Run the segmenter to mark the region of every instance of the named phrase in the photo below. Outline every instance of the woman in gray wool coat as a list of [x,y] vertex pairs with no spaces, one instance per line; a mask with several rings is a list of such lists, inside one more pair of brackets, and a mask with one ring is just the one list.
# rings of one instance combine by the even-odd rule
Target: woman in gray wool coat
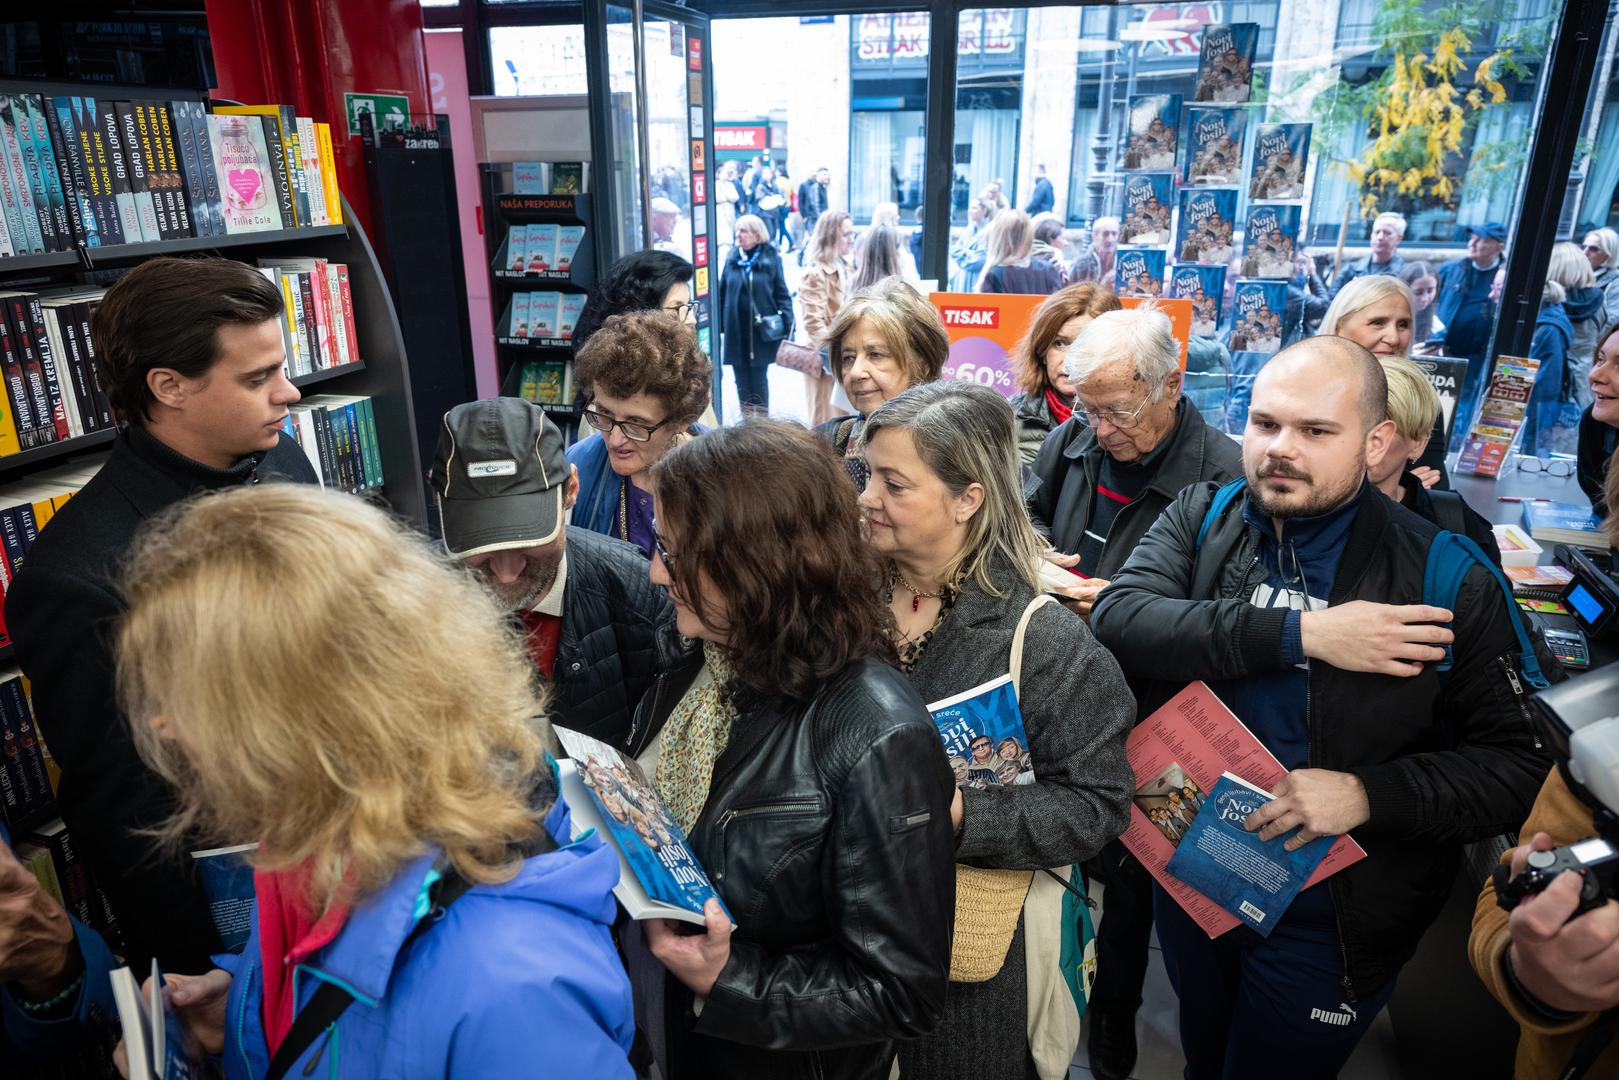
[[[1010,783],[959,786],[952,809],[958,868],[956,942],[945,1020],[937,1034],[901,1046],[902,1080],[972,1076],[1065,1077],[1080,1031],[1068,992],[1044,993],[1057,979],[1063,882],[1070,870],[1123,831],[1134,786],[1124,744],[1136,707],[1117,664],[1079,617],[1056,603],[1041,603],[1040,568],[1045,544],[1034,531],[1020,501],[1020,468],[1011,409],[999,393],[953,380],[913,387],[871,414],[863,436],[871,477],[859,500],[873,546],[890,560],[889,594],[901,663],[924,702],[937,703],[1012,673],[1033,770]],[[1000,876],[1001,886],[986,886],[968,868],[1026,872]],[[987,925],[1004,929],[986,961]],[[980,744],[986,731],[964,736]],[[956,979],[970,969],[975,982]]]

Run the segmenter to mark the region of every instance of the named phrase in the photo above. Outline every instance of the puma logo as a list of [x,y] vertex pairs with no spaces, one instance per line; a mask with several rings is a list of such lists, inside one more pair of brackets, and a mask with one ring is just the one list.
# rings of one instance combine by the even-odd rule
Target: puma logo
[[1346,1003],[1340,1003],[1337,1011],[1328,1011],[1317,1008],[1311,1008],[1310,1019],[1318,1021],[1335,1026],[1348,1026],[1358,1020],[1358,1014],[1356,1010]]

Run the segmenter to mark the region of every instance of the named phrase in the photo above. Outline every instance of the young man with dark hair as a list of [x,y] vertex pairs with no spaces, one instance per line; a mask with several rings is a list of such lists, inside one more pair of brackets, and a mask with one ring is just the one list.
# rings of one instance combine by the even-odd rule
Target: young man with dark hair
[[275,480],[317,482],[309,461],[280,427],[300,394],[284,376],[281,293],[257,269],[232,260],[158,258],[141,264],[111,287],[92,315],[97,375],[122,425],[105,466],[42,530],[7,597],[5,615],[21,667],[31,681],[38,723],[62,771],[58,805],[84,861],[109,898],[123,933],[132,970],[142,971],[155,956],[169,972],[204,973],[219,945],[205,896],[188,859],[158,850],[142,831],[160,823],[173,809],[170,787],[140,762],[116,700],[111,636],[125,607],[118,580],[133,537],[142,522],[176,502],[205,491]]
[[[1294,899],[1265,938],[1243,926],[1212,940],[1161,887],[1154,886],[1154,920],[1168,974],[1180,1000],[1180,1031],[1189,1079],[1271,1073],[1281,1061],[1293,1076],[1335,1076],[1393,991],[1395,978],[1446,901],[1465,843],[1517,829],[1549,767],[1528,724],[1519,649],[1505,593],[1482,565],[1469,568],[1450,609],[1420,603],[1435,526],[1385,497],[1366,480],[1367,458],[1380,459],[1392,432],[1384,374],[1371,353],[1345,338],[1316,337],[1284,349],[1259,370],[1243,444],[1244,488],[1221,509],[1212,483],[1190,485],[1156,521],[1095,603],[1094,635],[1137,680],[1205,681],[1290,772],[1246,825],[1264,841],[1284,837],[1289,851],[1317,837],[1352,833],[1367,855]],[[1438,670],[1448,645],[1454,660],[1447,675]]]

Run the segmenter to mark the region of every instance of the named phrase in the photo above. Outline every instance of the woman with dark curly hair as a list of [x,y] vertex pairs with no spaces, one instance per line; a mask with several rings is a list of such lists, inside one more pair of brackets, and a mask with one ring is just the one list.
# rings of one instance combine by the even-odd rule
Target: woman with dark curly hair
[[579,494],[570,521],[573,526],[602,533],[634,544],[650,557],[653,541],[650,469],[673,445],[703,430],[696,422],[710,403],[712,365],[698,348],[695,334],[673,316],[657,310],[611,316],[576,355],[574,376],[586,401],[582,418],[596,433],[568,448],[568,460],[579,470]]
[[1100,314],[1121,309],[1121,303],[1107,287],[1091,282],[1082,282],[1060,289],[1035,309],[1027,332],[1012,350],[1013,372],[1020,392],[1010,400],[1018,425],[1018,447],[1022,465],[1032,465],[1047,435],[1072,415],[1076,390],[1063,368],[1067,352],[1082,328]]
[[954,896],[950,815],[953,779],[926,706],[893,666],[881,566],[863,536],[854,498],[829,447],[799,426],[759,419],[711,432],[675,448],[654,467],[658,529],[651,577],[669,590],[680,633],[701,640],[703,650],[659,679],[642,701],[624,747],[649,772],[737,925],[711,903],[704,934],[686,935],[662,920],[644,923],[647,946],[669,975],[653,969],[651,984],[666,991],[661,1012],[638,1000],[637,1016],[667,1053],[663,1074],[673,1080],[756,1077],[885,1080],[901,1040],[930,1033],[943,1012]]
[[611,316],[643,311],[662,310],[689,326],[696,324],[690,285],[695,272],[692,264],[676,254],[655,250],[633,252],[615,262],[592,288],[575,327],[572,343],[576,355],[588,340]]

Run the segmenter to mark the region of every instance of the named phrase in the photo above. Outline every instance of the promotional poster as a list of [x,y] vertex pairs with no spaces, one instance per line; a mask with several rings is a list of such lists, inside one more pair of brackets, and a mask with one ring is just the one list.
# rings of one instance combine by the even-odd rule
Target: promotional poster
[[1246,110],[1233,108],[1194,108],[1188,110],[1188,150],[1185,176],[1188,184],[1194,186],[1234,186],[1239,184],[1243,175],[1243,154],[1247,114]]
[[1304,198],[1305,175],[1312,127],[1307,123],[1295,124],[1265,124],[1257,126],[1249,184],[1249,198],[1256,200],[1295,200]]
[[1241,275],[1245,277],[1291,279],[1295,272],[1294,260],[1300,223],[1301,207],[1295,204],[1259,205],[1250,207],[1246,224]]
[[[1028,331],[1035,309],[1048,298],[1040,295],[955,293],[929,293],[929,300],[939,312],[950,342],[950,352],[940,378],[973,381],[989,386],[1010,399],[1018,393],[1013,369],[1016,346]],[[1192,316],[1191,301],[1150,298],[1120,297],[1123,307],[1132,308],[1150,302],[1169,318],[1179,347],[1182,370],[1186,367]]]
[[1202,337],[1215,337],[1221,317],[1226,267],[1176,264],[1169,271],[1168,297],[1189,300],[1192,306],[1192,334]]
[[1182,97],[1174,94],[1138,95],[1129,99],[1129,129],[1123,151],[1121,168],[1125,171],[1175,171],[1178,166],[1177,155]]
[[1199,102],[1242,103],[1250,101],[1259,26],[1255,23],[1211,24],[1204,28],[1201,41],[1198,79],[1194,99]]
[[1121,297],[1156,298],[1162,296],[1162,285],[1166,260],[1166,253],[1160,248],[1121,249],[1117,252],[1115,264],[1115,294]]
[[1286,282],[1241,280],[1236,283],[1232,304],[1232,325],[1227,345],[1233,353],[1242,352],[1272,354],[1281,349],[1286,308]]
[[1233,236],[1238,192],[1230,189],[1190,189],[1181,191],[1178,233],[1175,248],[1179,262],[1204,263],[1224,266],[1230,263],[1235,253]]
[[1119,243],[1123,245],[1161,245],[1170,241],[1171,215],[1174,203],[1174,179],[1172,174],[1156,173],[1131,175],[1126,180],[1124,191],[1124,214],[1121,224]]

